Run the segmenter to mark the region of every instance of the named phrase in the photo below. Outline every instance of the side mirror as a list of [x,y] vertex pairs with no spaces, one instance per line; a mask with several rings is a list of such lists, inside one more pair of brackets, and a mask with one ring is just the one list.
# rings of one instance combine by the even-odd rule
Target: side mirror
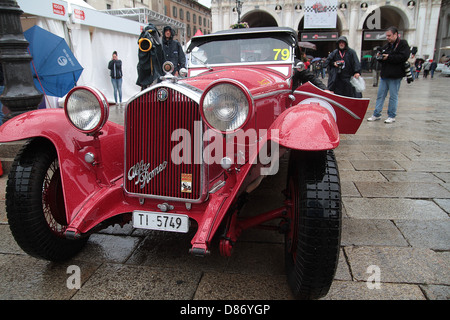
[[306,70],[306,68],[304,62],[301,61],[297,63],[294,67],[294,69],[295,69],[300,72]]

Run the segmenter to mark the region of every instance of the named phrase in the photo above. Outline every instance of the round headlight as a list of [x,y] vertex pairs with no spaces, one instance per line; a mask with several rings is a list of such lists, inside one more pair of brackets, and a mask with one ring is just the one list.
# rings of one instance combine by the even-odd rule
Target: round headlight
[[202,101],[202,111],[204,119],[210,127],[224,133],[235,131],[243,126],[247,120],[250,113],[250,105],[248,97],[241,88],[231,83],[221,83],[211,87],[204,95]]
[[66,115],[72,125],[79,130],[85,133],[90,134],[99,131],[103,126],[107,120],[109,111],[106,99],[102,93],[96,89],[91,87],[75,87],[67,95],[64,106]]

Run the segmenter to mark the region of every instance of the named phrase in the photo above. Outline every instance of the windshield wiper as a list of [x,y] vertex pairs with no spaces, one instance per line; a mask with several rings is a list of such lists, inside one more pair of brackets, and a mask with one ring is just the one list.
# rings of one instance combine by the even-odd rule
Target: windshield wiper
[[192,52],[191,53],[192,57],[193,57],[197,60],[206,68],[210,71],[214,70],[213,69],[213,68],[209,66],[206,62],[207,61],[204,61],[197,56]]

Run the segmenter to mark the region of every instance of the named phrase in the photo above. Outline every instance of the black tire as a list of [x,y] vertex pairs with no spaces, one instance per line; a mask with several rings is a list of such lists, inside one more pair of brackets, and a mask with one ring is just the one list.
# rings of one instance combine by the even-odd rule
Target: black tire
[[15,159],[8,177],[6,192],[6,208],[9,225],[13,236],[18,244],[25,252],[34,257],[52,261],[62,261],[70,258],[80,251],[88,239],[67,240],[64,235],[67,225],[61,179],[57,154],[53,145],[47,140],[37,138],[24,146]]
[[339,257],[341,230],[341,222],[342,210],[340,184],[338,170],[333,151],[305,152],[292,150],[290,155],[287,184],[287,196],[289,204],[290,230],[286,233],[285,246],[286,269],[288,282],[296,299],[317,299],[326,295],[333,281]]

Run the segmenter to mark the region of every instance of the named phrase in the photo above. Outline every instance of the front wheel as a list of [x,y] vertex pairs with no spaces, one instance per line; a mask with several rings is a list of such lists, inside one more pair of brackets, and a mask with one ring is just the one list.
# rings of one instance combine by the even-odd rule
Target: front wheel
[[6,192],[6,208],[8,221],[13,236],[20,247],[31,256],[52,261],[60,261],[70,258],[81,250],[88,239],[67,240],[64,234],[68,225],[65,209],[60,170],[57,154],[53,145],[46,140],[37,139],[24,146],[15,159],[8,177]]
[[339,256],[341,228],[341,214],[342,208],[339,176],[336,161],[332,150],[316,152],[308,152],[292,150],[290,155],[287,184],[287,198],[289,210],[290,226],[285,238],[285,251],[286,269],[288,282],[296,299],[317,299],[326,295],[334,278]]

